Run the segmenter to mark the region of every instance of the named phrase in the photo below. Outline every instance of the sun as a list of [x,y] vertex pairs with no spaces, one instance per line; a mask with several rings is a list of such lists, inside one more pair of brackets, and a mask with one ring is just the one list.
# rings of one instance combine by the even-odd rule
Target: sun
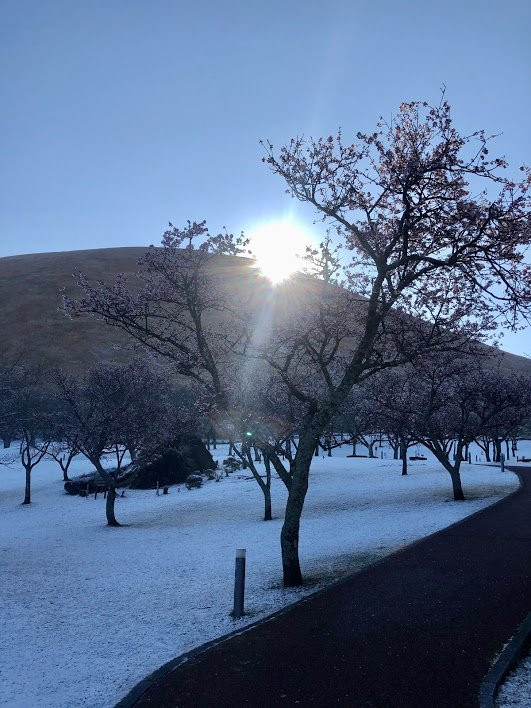
[[301,268],[306,250],[312,243],[308,233],[294,222],[286,220],[262,225],[250,231],[248,235],[250,249],[255,259],[255,266],[274,286],[287,279]]

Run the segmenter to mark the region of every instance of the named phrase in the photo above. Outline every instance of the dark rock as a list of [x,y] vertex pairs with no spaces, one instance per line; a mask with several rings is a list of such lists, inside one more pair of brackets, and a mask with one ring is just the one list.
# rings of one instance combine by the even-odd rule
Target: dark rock
[[128,467],[129,474],[124,482],[132,488],[143,489],[156,488],[158,482],[161,487],[168,485],[185,482],[189,475],[198,471],[202,473],[215,467],[213,458],[200,438],[192,435],[180,435],[174,442],[171,448],[164,451],[150,461],[141,461]]
[[[95,470],[94,472],[85,474],[75,478],[72,478],[64,484],[64,489],[67,494],[84,496],[95,493],[97,491],[104,491],[108,486],[105,481],[101,479],[100,475]],[[119,486],[121,477],[117,478],[117,483]]]
[[[188,476],[193,473],[201,474],[211,470],[216,467],[213,458],[200,438],[192,435],[179,435],[170,448],[153,455],[148,460],[142,459],[123,468],[120,473],[114,472],[117,487],[127,486],[133,489],[155,489],[158,483],[161,488],[174,484],[185,482]],[[93,494],[97,489],[103,490],[104,485],[95,471],[72,479],[64,484],[65,492],[71,495],[78,495],[85,493]]]
[[74,496],[77,494],[84,496],[87,496],[87,487],[86,483],[83,487],[74,479],[69,480],[71,481],[65,482],[64,487],[66,493]]

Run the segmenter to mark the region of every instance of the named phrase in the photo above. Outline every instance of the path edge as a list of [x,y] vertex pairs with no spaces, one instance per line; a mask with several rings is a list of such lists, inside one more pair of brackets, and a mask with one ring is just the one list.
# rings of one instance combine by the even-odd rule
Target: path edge
[[[517,476],[519,484],[517,488],[492,504],[469,515],[447,526],[404,546],[355,572],[327,585],[276,611],[249,624],[200,645],[170,660],[148,675],[134,686],[122,699],[115,704],[113,708],[133,708],[138,701],[156,681],[188,661],[216,646],[277,618],[294,608],[337,586],[347,583],[354,577],[382,563],[400,553],[426,541],[432,537],[464,523],[470,519],[487,511],[499,505],[522,492],[523,486],[523,480],[515,465],[506,465],[505,469],[510,471]],[[486,704],[480,707],[487,708]]]
[[531,611],[522,623],[513,637],[500,654],[483,680],[481,684],[479,695],[479,704],[480,708],[495,708],[495,701],[498,690],[503,681],[516,665],[531,643]]

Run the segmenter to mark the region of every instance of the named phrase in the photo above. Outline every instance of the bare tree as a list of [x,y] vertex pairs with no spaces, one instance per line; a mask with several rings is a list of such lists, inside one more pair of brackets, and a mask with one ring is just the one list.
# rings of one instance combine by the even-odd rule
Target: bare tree
[[31,504],[31,477],[33,469],[39,464],[46,455],[53,438],[53,425],[56,412],[49,395],[44,386],[42,375],[37,370],[18,367],[16,371],[12,372],[12,388],[8,406],[10,426],[17,441],[20,460],[25,470],[25,491],[23,505]]
[[[529,244],[529,171],[520,184],[502,174],[506,164],[502,158],[489,159],[488,139],[481,130],[469,136],[459,134],[452,124],[449,107],[444,98],[438,106],[405,102],[389,124],[381,120],[373,134],[358,133],[356,143],[344,145],[342,135],[316,140],[294,139],[277,153],[269,143],[265,160],[274,173],[282,177],[294,197],[313,206],[337,231],[352,256],[345,278],[352,291],[366,296],[350,353],[339,366],[333,353],[337,337],[328,324],[303,335],[299,330],[271,362],[293,394],[307,406],[281,537],[285,585],[298,585],[302,579],[298,556],[300,519],[308,485],[308,477],[315,440],[336,414],[352,387],[378,371],[413,359],[424,351],[449,346],[442,335],[459,332],[461,340],[493,330],[502,316],[511,327],[519,315],[530,313],[530,267],[523,264],[522,248]],[[317,400],[299,382],[290,363],[301,352],[313,358],[326,385],[327,394]],[[413,328],[414,317],[425,326]]]
[[211,237],[203,224],[189,224],[184,231],[171,227],[164,237],[162,250],[151,250],[142,261],[141,287],[133,291],[122,277],[111,288],[102,283],[94,287],[81,275],[78,279],[86,297],[78,302],[65,298],[65,307],[71,315],[93,314],[122,329],[149,348],[172,361],[177,372],[194,380],[212,395],[218,409],[232,419],[230,395],[224,372],[238,365],[244,373],[253,361],[266,362],[275,378],[299,405],[298,446],[284,473],[282,459],[273,448],[269,459],[290,488],[281,538],[284,584],[290,586],[303,582],[299,560],[299,529],[316,442],[338,414],[353,387],[380,371],[412,361],[426,351],[460,349],[467,340],[492,332],[502,317],[512,327],[519,315],[530,312],[530,268],[523,263],[522,250],[529,242],[528,172],[520,184],[503,176],[504,159],[488,159],[488,139],[482,131],[464,137],[453,128],[448,104],[442,99],[440,106],[405,102],[389,125],[380,121],[374,134],[358,134],[356,143],[346,146],[341,137],[314,140],[294,139],[277,154],[269,144],[265,161],[286,183],[294,197],[313,206],[334,227],[347,255],[341,279],[334,265],[338,260],[327,239],[310,255],[309,269],[315,277],[304,281],[308,294],[303,308],[288,286],[278,291],[284,307],[277,307],[267,328],[252,303],[238,302],[239,311],[230,313],[208,265],[218,253],[240,254],[243,242],[227,234]]
[[407,365],[398,369],[387,370],[369,379],[364,389],[367,397],[367,404],[374,412],[381,429],[385,434],[394,452],[395,459],[401,458],[402,462],[402,476],[407,475],[408,466],[407,455],[408,449],[418,441],[415,432],[417,414],[414,381],[411,369]]
[[[269,459],[286,484],[291,480],[279,460],[275,445],[271,445],[268,432],[265,438],[257,439],[263,423],[256,394],[260,372],[253,369],[252,385],[245,385],[245,377],[241,376],[241,353],[250,339],[250,325],[256,313],[242,302],[231,307],[227,302],[226,271],[215,267],[219,256],[242,253],[246,243],[242,237],[235,237],[226,233],[211,237],[203,223],[190,223],[182,230],[171,226],[164,236],[162,249],[152,249],[141,259],[135,287],[121,278],[111,287],[100,282],[95,288],[80,273],[77,277],[79,285],[85,290],[86,298],[78,302],[64,296],[65,310],[72,316],[88,313],[102,317],[110,324],[124,330],[154,354],[169,361],[175,373],[190,380],[197,388],[200,400],[198,404],[211,419],[220,422],[229,421],[238,440],[243,440],[250,425],[254,431],[254,442],[268,451]],[[264,493],[266,508],[269,494],[257,472],[255,477]],[[241,455],[247,464],[247,453]]]
[[482,434],[476,438],[476,443],[486,451],[491,440],[494,452],[494,461],[499,462],[502,450],[502,441],[506,442],[508,448],[509,441],[517,438],[523,425],[531,417],[531,383],[528,377],[514,372],[502,372],[499,367],[485,372],[481,384],[481,406],[479,412],[482,422]]
[[61,372],[56,372],[53,376],[58,400],[68,409],[71,428],[70,435],[71,439],[75,436],[77,448],[94,466],[98,474],[105,482],[108,488],[106,503],[106,518],[109,526],[120,526],[115,516],[116,480],[114,472],[104,468],[103,463],[104,455],[111,450],[116,439],[115,432],[116,420],[121,419],[125,412],[131,409],[133,401],[124,397],[120,382],[116,380],[114,368],[102,366],[90,370],[82,379],[78,380]]
[[415,422],[412,432],[433,454],[449,473],[452,481],[454,500],[460,501],[465,499],[460,476],[460,469],[465,448],[482,432],[484,423],[479,413],[481,384],[483,375],[478,360],[470,357],[459,357],[444,355],[425,357],[410,373],[410,387],[415,413]]
[[68,471],[72,462],[80,453],[74,442],[70,443],[63,438],[61,441],[53,440],[49,446],[46,454],[55,461],[59,466],[63,475],[63,481],[69,481]]

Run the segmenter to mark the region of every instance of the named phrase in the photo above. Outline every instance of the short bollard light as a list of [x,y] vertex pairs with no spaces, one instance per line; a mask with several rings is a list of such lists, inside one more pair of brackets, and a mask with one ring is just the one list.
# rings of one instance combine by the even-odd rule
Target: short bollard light
[[233,617],[238,618],[242,617],[244,613],[245,572],[246,558],[246,549],[236,549],[235,568],[234,600],[233,611]]

